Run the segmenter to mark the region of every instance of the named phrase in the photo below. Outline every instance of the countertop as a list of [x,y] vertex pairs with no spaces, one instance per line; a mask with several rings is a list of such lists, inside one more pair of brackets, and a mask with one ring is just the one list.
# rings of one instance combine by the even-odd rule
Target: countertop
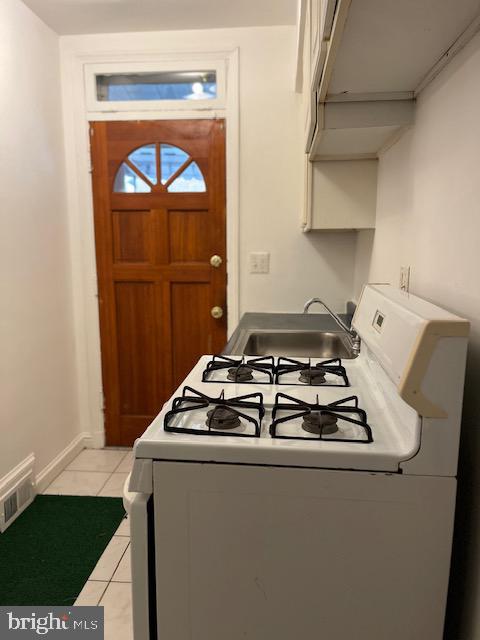
[[[270,330],[299,330],[338,331],[342,329],[339,326],[329,314],[325,313],[268,313],[246,312],[241,318],[240,322],[228,341],[222,353],[227,355],[231,353],[242,332],[246,331],[257,330],[267,331]],[[341,320],[348,326],[350,326],[352,314],[338,314]]]

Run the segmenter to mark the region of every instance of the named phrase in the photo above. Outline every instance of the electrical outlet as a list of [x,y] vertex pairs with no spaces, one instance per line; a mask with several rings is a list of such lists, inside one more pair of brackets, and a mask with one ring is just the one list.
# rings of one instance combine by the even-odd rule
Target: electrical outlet
[[250,273],[264,274],[269,273],[269,268],[270,254],[267,252],[251,252],[249,255],[249,261]]
[[403,291],[408,292],[409,290],[410,270],[410,266],[402,266],[400,269],[400,289]]

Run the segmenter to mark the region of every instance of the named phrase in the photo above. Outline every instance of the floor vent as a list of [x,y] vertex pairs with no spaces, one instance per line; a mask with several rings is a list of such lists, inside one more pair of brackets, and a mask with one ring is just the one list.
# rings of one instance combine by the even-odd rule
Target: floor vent
[[14,483],[9,487],[8,491],[0,495],[0,532],[4,532],[6,529],[16,518],[32,501],[34,497],[34,483],[32,470],[21,473]]
[[9,520],[17,513],[18,509],[18,505],[17,494],[15,493],[5,500],[4,505],[4,520],[5,524],[8,524]]

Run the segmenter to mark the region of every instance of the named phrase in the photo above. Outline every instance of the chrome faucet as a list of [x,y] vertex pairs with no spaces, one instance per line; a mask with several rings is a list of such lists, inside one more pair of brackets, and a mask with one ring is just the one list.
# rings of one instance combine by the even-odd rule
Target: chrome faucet
[[312,305],[316,303],[321,304],[335,321],[349,336],[351,340],[353,353],[357,356],[360,352],[360,346],[361,342],[359,337],[355,330],[345,324],[336,313],[331,310],[325,303],[324,301],[317,297],[309,299],[304,306],[303,313],[308,313],[309,309]]

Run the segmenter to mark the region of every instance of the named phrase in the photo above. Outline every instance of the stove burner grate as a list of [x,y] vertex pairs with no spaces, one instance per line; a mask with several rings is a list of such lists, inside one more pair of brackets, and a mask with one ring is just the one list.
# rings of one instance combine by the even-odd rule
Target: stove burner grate
[[[202,382],[257,384],[273,384],[275,368],[274,360],[273,356],[253,358],[245,360],[246,358],[236,359],[225,356],[214,355],[212,360],[208,362],[202,374]],[[215,373],[226,371],[226,376],[222,379],[215,379]],[[255,377],[255,373],[261,375]]]
[[[309,385],[316,386],[323,385],[335,387],[346,387],[350,385],[345,368],[342,364],[340,359],[332,359],[312,364],[310,358],[307,363],[284,357],[279,357],[275,371],[275,384],[284,385]],[[293,381],[288,378],[288,374],[298,373],[298,382]],[[333,383],[326,378],[327,375],[334,376],[337,382]]]
[[[225,399],[223,389],[219,397],[212,398],[186,385],[181,395],[173,400],[172,409],[165,414],[164,421],[164,430],[168,432],[199,435],[214,435],[218,436],[227,435],[239,437],[260,437],[261,427],[261,422],[265,414],[262,393],[256,393]],[[208,428],[175,426],[175,418],[182,414],[207,409],[205,424]],[[231,432],[243,424],[250,425],[252,429],[252,433]],[[255,416],[249,415],[247,411],[251,412]]]
[[[314,405],[282,393],[277,393],[272,411],[272,421],[270,425],[270,434],[272,438],[289,439],[309,439],[314,441],[321,440],[331,442],[337,442],[365,444],[372,443],[373,438],[371,429],[367,422],[366,412],[358,406],[358,396],[350,396],[325,405],[320,404],[318,394]],[[302,418],[302,429],[308,433],[318,435],[318,439],[300,435],[283,435],[278,433],[278,426]],[[331,437],[339,431],[339,422],[344,421],[359,428],[363,434],[362,439]],[[288,413],[280,418],[279,413]]]

